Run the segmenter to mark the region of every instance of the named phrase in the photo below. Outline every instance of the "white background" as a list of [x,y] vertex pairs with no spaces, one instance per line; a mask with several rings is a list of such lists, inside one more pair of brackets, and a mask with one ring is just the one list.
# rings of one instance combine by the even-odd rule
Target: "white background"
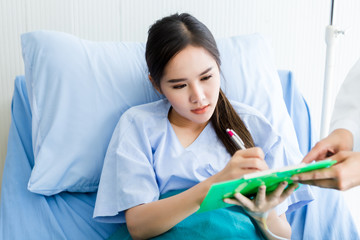
[[[24,74],[20,45],[20,33],[41,29],[47,29],[67,32],[86,39],[97,41],[145,41],[148,28],[155,20],[171,13],[180,12],[189,12],[207,25],[213,33],[216,38],[258,32],[270,39],[278,69],[288,69],[292,70],[297,85],[308,102],[316,128],[320,130],[320,118],[322,103],[322,93],[326,46],[324,38],[325,28],[330,22],[331,0],[196,0],[65,0],[0,0],[0,180],[6,155],[7,139],[11,119],[10,110],[15,76]],[[335,1],[334,24],[347,31],[345,36],[339,38],[335,51],[336,61],[334,76],[335,96],[348,71],[360,55],[360,0],[342,0]],[[344,194],[353,212],[360,230],[360,209],[357,204],[360,199],[360,189],[356,188]]]

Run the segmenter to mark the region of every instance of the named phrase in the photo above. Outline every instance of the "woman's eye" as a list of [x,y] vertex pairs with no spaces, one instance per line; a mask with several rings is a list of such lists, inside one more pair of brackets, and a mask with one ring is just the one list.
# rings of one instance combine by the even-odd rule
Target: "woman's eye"
[[213,75],[210,75],[206,76],[200,79],[203,80],[209,80],[212,76]]
[[180,84],[182,85],[176,85],[172,87],[175,89],[180,89],[185,87],[187,85],[185,84]]

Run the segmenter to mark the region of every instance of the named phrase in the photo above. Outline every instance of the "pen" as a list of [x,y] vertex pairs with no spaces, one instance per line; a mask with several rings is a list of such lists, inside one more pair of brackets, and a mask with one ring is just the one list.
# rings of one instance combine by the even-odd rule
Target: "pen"
[[231,129],[226,129],[226,131],[230,137],[231,139],[237,147],[241,150],[247,149],[246,148],[243,142],[240,137],[236,134],[236,132]]

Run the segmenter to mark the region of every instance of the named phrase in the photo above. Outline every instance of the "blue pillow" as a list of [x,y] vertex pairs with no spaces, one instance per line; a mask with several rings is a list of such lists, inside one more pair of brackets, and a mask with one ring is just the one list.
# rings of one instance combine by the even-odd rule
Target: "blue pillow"
[[[144,43],[126,42],[94,42],[81,39],[69,34],[51,31],[37,31],[23,34],[21,38],[26,82],[32,114],[32,137],[35,162],[28,184],[28,189],[33,192],[46,195],[52,195],[63,191],[80,192],[92,192],[97,190],[105,154],[114,129],[122,113],[132,106],[157,100],[162,98],[153,88],[147,77],[148,73],[144,55]],[[259,34],[220,39],[217,41],[221,56],[223,77],[222,88],[230,99],[249,104],[260,110],[284,138],[289,147],[297,147],[297,142],[295,132],[282,97],[282,89],[268,44]]]

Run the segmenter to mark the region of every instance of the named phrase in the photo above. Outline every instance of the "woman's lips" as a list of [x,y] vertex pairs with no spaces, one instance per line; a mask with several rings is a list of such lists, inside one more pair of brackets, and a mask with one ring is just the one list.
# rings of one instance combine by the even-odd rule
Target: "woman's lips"
[[209,106],[210,105],[207,105],[205,106],[191,110],[193,113],[198,114],[202,114],[206,112]]

